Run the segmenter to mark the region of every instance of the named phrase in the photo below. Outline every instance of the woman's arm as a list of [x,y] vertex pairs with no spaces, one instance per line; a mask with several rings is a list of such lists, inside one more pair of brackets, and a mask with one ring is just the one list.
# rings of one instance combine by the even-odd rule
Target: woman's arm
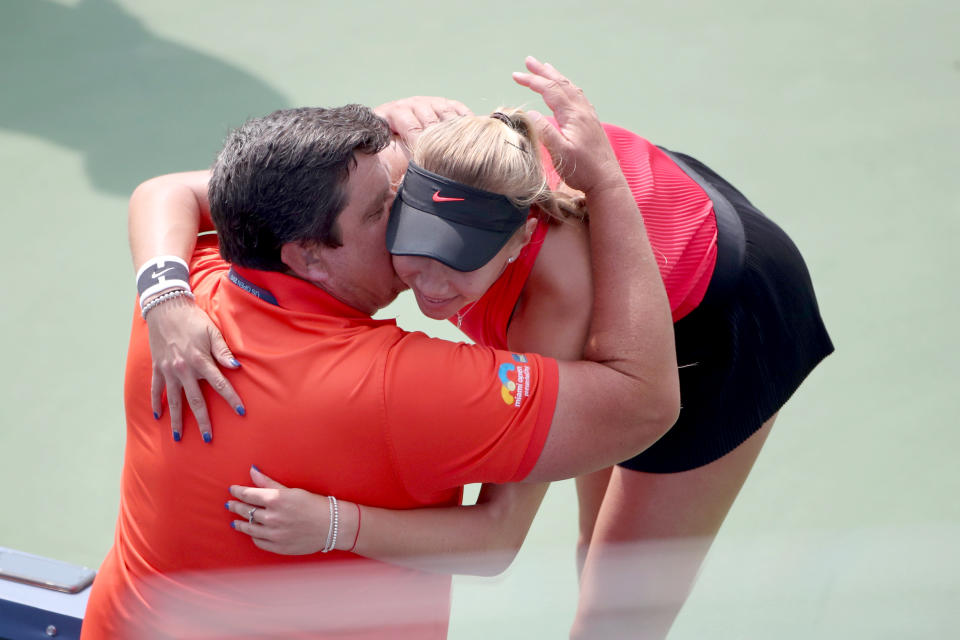
[[[146,314],[153,365],[151,392],[153,416],[158,420],[163,410],[162,395],[166,391],[174,440],[179,440],[182,434],[182,395],[185,395],[205,441],[212,441],[212,429],[199,383],[204,378],[240,415],[244,412],[242,401],[215,363],[233,369],[239,365],[217,329],[205,313],[184,296],[157,305]],[[194,249],[198,231],[213,230],[207,195],[208,170],[166,175],[151,179],[137,187],[130,199],[128,224],[130,245],[135,271],[154,257],[172,255],[189,262]]]
[[[241,416],[245,411],[242,401],[217,365],[233,369],[240,366],[216,328],[206,314],[184,296],[161,303],[147,314],[153,369],[151,396],[153,414],[158,420],[163,410],[162,393],[166,392],[174,440],[179,440],[182,434],[182,396],[186,397],[205,441],[212,441],[212,427],[198,380],[206,380]],[[164,175],[144,182],[132,194],[129,211],[129,237],[135,271],[154,257],[174,255],[188,262],[193,253],[197,233],[214,229],[210,215],[207,187],[209,170]],[[374,110],[385,118],[395,134],[395,141],[381,153],[381,160],[387,167],[394,182],[398,185],[406,168],[408,156],[406,150],[424,128],[438,121],[471,113],[462,103],[439,97],[413,97],[386,103]]]
[[[536,484],[483,485],[476,505],[400,510],[363,506],[342,500],[338,501],[339,527],[336,549],[424,571],[486,575],[498,575],[510,564],[523,542],[548,485]],[[232,486],[229,493],[236,499],[225,503],[228,509],[243,518],[232,522],[233,529],[252,537],[254,544],[267,551],[288,555],[299,555],[319,552],[324,546],[328,534],[330,509],[327,497],[298,489],[289,489],[252,467],[250,474],[255,487]],[[248,521],[250,510],[255,506],[254,523]]]
[[198,232],[214,230],[210,215],[207,188],[210,171],[195,171],[165,175],[148,180],[137,187],[130,198],[128,224],[130,246],[135,272],[148,260],[159,255],[173,255],[187,261],[191,258]]
[[[476,506],[404,510],[394,510],[361,506],[362,520],[354,553],[422,570],[485,575],[493,575],[506,569],[523,542],[548,485],[516,483],[507,485],[483,485]],[[570,223],[551,228],[508,328],[508,345],[512,350],[537,352],[560,359],[579,360],[588,328],[592,296],[588,236],[583,223]],[[315,553],[323,547],[329,526],[329,506],[326,498],[302,490],[286,488],[254,470],[250,470],[255,487],[231,487],[231,494],[238,499],[227,504],[229,509],[245,519],[251,507],[258,506],[253,526],[247,520],[234,520],[234,528],[253,537],[255,544],[265,550],[286,554]],[[356,536],[357,506],[340,501],[341,531],[336,548],[349,551]]]
[[[421,570],[494,576],[506,569],[521,547],[548,485],[516,483],[507,485],[483,485],[476,506],[399,510],[376,508],[340,501],[340,533],[336,548]],[[538,256],[537,262],[508,328],[508,342],[511,350],[537,352],[560,359],[579,360],[589,325],[591,289],[588,237],[584,224],[571,222],[551,229]],[[234,529],[253,537],[255,545],[268,551],[284,554],[310,554],[323,549],[329,526],[329,506],[327,498],[298,489],[288,489],[254,469],[250,471],[255,487],[232,486],[231,493],[236,499],[226,504],[230,510],[243,518],[256,506],[254,525],[245,520],[234,520]],[[358,514],[362,515],[357,536]]]
[[365,556],[428,571],[489,576],[500,574],[510,565],[521,547],[548,487],[548,483],[528,484],[515,483],[501,485],[483,484],[476,505],[406,511],[363,507],[363,524],[355,552]]

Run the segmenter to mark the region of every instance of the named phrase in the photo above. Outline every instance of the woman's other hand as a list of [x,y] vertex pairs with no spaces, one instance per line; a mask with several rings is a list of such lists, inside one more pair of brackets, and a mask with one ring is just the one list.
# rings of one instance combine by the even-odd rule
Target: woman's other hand
[[535,121],[544,144],[550,152],[558,172],[568,185],[585,193],[612,186],[622,186],[623,178],[619,164],[593,107],[580,89],[548,63],[543,63],[530,55],[525,62],[529,73],[515,72],[512,77],[517,83],[527,87],[541,95],[545,103],[553,112],[560,129],[555,128],[534,111],[528,112]]
[[245,415],[245,409],[239,396],[216,364],[232,369],[240,367],[219,331],[204,311],[184,296],[160,304],[147,313],[146,320],[149,330],[149,342],[153,363],[151,393],[151,401],[154,417],[158,419],[162,413],[162,399],[165,390],[170,413],[170,420],[174,439],[179,441],[182,434],[182,396],[186,397],[188,404],[196,419],[204,441],[212,441],[212,429],[205,401],[198,380],[206,380],[229,404],[238,415]]
[[[321,551],[326,544],[330,523],[330,503],[327,497],[299,489],[288,488],[259,471],[256,467],[251,467],[250,475],[255,487],[234,485],[230,487],[230,493],[235,499],[227,502],[225,508],[243,518],[230,522],[234,529],[251,537],[256,546],[270,552],[286,555],[305,555]],[[339,550],[350,549],[355,539],[358,525],[357,508],[353,503],[339,501],[339,531],[335,548]]]

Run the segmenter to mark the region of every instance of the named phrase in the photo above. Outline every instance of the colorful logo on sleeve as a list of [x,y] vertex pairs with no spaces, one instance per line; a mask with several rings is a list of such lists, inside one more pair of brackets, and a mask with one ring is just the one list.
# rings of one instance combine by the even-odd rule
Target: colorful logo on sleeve
[[526,357],[520,354],[511,354],[514,362],[504,362],[499,365],[498,376],[501,386],[501,397],[505,403],[519,408],[524,400],[529,394],[530,368]]

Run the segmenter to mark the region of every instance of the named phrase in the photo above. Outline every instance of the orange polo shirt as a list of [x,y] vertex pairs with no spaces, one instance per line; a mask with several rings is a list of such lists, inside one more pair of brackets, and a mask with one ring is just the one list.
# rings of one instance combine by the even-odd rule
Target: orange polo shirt
[[458,504],[464,483],[523,480],[540,455],[554,411],[558,382],[557,365],[551,359],[447,342],[400,330],[393,321],[373,320],[304,281],[279,273],[236,269],[233,281],[212,240],[202,238],[191,265],[191,283],[199,306],[210,314],[243,367],[226,373],[245,403],[246,417],[239,417],[206,387],[205,394],[214,429],[213,443],[203,444],[192,415],[185,413],[182,443],[173,442],[167,417],[153,420],[149,393],[151,366],[146,325],[136,314],[128,354],[125,391],[127,439],[115,542],[96,578],[83,627],[83,638],[174,637],[321,637],[444,638],[448,622],[450,578],[390,566],[342,552],[289,557],[264,552],[228,525],[235,516],[224,509],[230,484],[250,484],[248,470],[252,463],[283,484],[368,505],[401,508]]

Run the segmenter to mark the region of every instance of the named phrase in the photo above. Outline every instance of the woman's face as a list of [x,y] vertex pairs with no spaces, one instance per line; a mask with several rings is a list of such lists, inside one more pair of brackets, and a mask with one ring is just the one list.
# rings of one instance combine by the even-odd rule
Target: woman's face
[[510,258],[518,254],[523,245],[510,241],[488,263],[476,270],[468,272],[457,271],[435,259],[416,256],[393,256],[393,266],[398,276],[413,292],[421,312],[428,317],[442,320],[454,316],[461,308],[478,300],[502,274]]
[[492,259],[480,268],[469,272],[458,271],[432,258],[396,255],[392,257],[394,269],[398,276],[413,291],[422,314],[434,319],[446,319],[452,317],[462,308],[478,300],[502,274],[508,263],[517,257],[523,248],[530,240],[538,223],[535,218],[530,218]]

